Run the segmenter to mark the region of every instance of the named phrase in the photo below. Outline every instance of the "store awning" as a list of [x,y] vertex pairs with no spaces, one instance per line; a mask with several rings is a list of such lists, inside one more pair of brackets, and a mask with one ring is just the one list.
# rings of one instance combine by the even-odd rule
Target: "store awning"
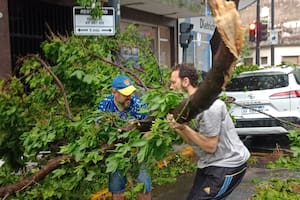
[[[175,0],[126,0],[121,0],[121,6],[126,7],[127,7],[145,12],[151,13],[171,18],[178,18],[191,17],[205,15],[205,5],[205,1],[199,0],[183,0],[181,1]],[[200,2],[204,2],[204,3],[201,4]]]
[[[121,6],[127,7],[138,10],[155,14],[167,17],[174,18],[183,18],[190,17],[203,16],[205,15],[206,5],[207,0],[180,0],[182,1],[174,0],[120,0],[121,4]],[[243,9],[248,6],[255,2],[257,0],[240,0],[239,7],[239,9]]]
[[[202,16],[206,15],[205,10],[206,12],[206,3],[209,0],[152,0],[120,0],[120,6],[126,7],[146,12],[171,18],[182,18]],[[64,5],[74,5],[77,0],[40,0],[42,1],[54,3]],[[245,8],[255,2],[257,0],[239,0],[239,10]],[[108,2],[110,0],[104,0],[104,2]]]

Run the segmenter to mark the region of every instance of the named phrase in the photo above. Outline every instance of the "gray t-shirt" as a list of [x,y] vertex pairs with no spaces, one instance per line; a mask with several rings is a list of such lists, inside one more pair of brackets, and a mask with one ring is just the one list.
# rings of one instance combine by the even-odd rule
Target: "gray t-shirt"
[[238,136],[231,118],[227,110],[225,103],[218,99],[210,106],[210,108],[197,115],[195,119],[195,130],[201,134],[208,136],[219,136],[219,141],[217,149],[215,153],[208,153],[202,150],[196,145],[193,144],[192,147],[199,157],[198,164],[198,168],[203,168],[208,166],[231,167],[237,167],[245,163],[249,159],[250,155],[248,150]]

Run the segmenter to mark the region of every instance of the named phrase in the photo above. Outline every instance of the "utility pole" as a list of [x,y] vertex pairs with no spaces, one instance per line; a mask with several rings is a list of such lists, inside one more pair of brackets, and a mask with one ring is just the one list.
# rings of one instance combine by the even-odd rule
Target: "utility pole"
[[108,2],[108,6],[113,7],[115,11],[115,24],[116,32],[119,33],[120,33],[120,0],[109,0]]
[[183,49],[182,59],[182,63],[186,63],[187,61],[187,47],[182,47]]
[[[274,29],[274,0],[271,0],[271,30],[273,33]],[[271,52],[271,66],[274,66],[274,45],[271,41],[271,50],[270,48]]]
[[259,33],[260,29],[260,0],[257,0],[256,15],[257,13],[256,18],[256,25],[257,29],[256,34],[256,65],[260,66],[260,37]]

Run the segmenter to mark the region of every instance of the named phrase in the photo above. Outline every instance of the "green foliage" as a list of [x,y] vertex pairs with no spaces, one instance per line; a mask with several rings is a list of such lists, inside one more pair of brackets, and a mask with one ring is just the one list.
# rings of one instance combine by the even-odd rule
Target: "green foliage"
[[196,163],[191,161],[192,160],[179,154],[176,154],[172,156],[172,157],[169,161],[165,160],[165,166],[162,168],[156,166],[158,165],[153,166],[152,170],[153,182],[156,185],[162,185],[168,183],[174,183],[179,175],[195,172],[196,168],[197,168]]
[[295,158],[296,158],[300,159],[300,130],[298,129],[294,129],[296,130],[291,130],[290,129],[289,134],[288,136],[291,142],[290,147],[293,152],[294,159]]
[[92,17],[97,18],[97,17],[101,17],[102,15],[102,8],[101,10],[102,5],[102,1],[100,0],[76,0],[78,4],[84,7],[88,7],[92,8],[91,13],[90,13]]
[[299,170],[300,162],[299,158],[289,157],[280,157],[279,159],[273,162],[269,162],[267,165],[268,168],[273,169],[280,168],[284,168],[292,170]]
[[[152,179],[153,186],[160,186],[167,183],[172,183],[176,182],[178,176],[189,173],[194,173],[197,167],[195,162],[194,162],[189,158],[179,154],[172,154],[165,158],[159,162],[159,164],[156,162],[151,162],[150,166],[148,167],[151,169],[150,172]],[[128,181],[132,183],[127,185],[128,189],[128,191],[124,193],[127,199],[135,200],[137,192],[141,191],[144,189],[143,184],[133,184],[135,180],[132,179]],[[162,167],[160,164],[161,162],[165,163]]]
[[1,81],[0,89],[1,93],[0,100],[0,132],[1,130],[0,139],[0,157],[10,164],[10,166],[14,169],[21,167],[24,163],[21,158],[23,149],[22,143],[19,137],[23,134],[22,133],[31,129],[34,118],[30,116],[28,107],[30,106],[30,102],[29,98],[25,93],[23,86],[20,80],[16,78],[12,78],[8,84],[3,81]]
[[268,167],[271,168],[284,168],[294,170],[299,170],[300,168],[300,138],[299,136],[300,130],[296,129],[292,130],[290,130],[288,136],[291,142],[290,145],[290,149],[291,149],[293,153],[292,157],[281,157],[277,160],[274,162],[272,162],[268,163]]
[[300,194],[299,187],[300,181],[299,179],[281,180],[275,179],[273,179],[267,182],[262,182],[256,189],[256,194],[250,199],[255,200],[296,200],[300,198]]
[[[128,179],[133,179],[136,174],[141,163],[149,165],[154,161],[163,159],[172,149],[172,144],[182,142],[170,127],[165,118],[166,113],[181,101],[183,96],[167,90],[167,81],[170,71],[165,67],[158,66],[155,57],[152,53],[150,38],[140,35],[135,26],[129,26],[125,32],[114,37],[78,37],[71,35],[69,38],[54,36],[42,44],[45,58],[52,68],[46,69],[45,64],[35,57],[24,59],[20,72],[20,77],[14,77],[7,82],[2,81],[0,85],[0,107],[1,111],[0,124],[0,157],[5,160],[4,166],[0,168],[0,185],[4,186],[31,176],[43,167],[47,161],[60,155],[71,155],[74,160],[62,164],[36,184],[25,188],[9,199],[89,199],[91,194],[107,186],[107,172],[111,172],[117,169],[122,169],[125,173],[129,172]],[[155,118],[150,133],[147,137],[143,137],[144,133],[134,130],[119,134],[117,129],[126,125],[116,114],[95,111],[99,101],[111,92],[111,81],[115,75],[126,74],[133,79],[138,89],[138,93],[149,106],[141,112],[147,112]],[[139,49],[138,69],[131,63],[118,57],[122,47]],[[111,150],[106,148],[108,144],[114,144],[115,148]],[[65,115],[68,108],[71,112],[71,116]],[[67,95],[65,100],[62,91]],[[67,99],[69,105],[65,104]],[[134,190],[142,189],[139,187]]]
[[164,88],[160,90],[153,90],[146,93],[142,95],[142,100],[148,104],[147,108],[141,111],[144,112],[151,113],[151,115],[159,117],[163,117],[166,116],[167,112],[168,112],[176,107],[174,106],[177,105],[183,100],[184,94],[175,91],[171,91],[167,89]]
[[[283,199],[281,200],[300,199],[300,192],[299,188],[300,184],[300,179],[293,179],[281,180],[273,179],[269,181],[264,183],[263,183],[257,187],[257,191],[253,199],[254,200]],[[300,151],[299,147],[300,143],[299,130],[295,129],[296,130],[290,130],[288,136],[291,142],[290,148],[293,152],[293,157],[284,156],[286,157],[281,157],[277,160],[273,162],[268,163],[267,167],[272,169],[277,168],[283,168],[291,170],[299,170],[300,162]]]
[[296,67],[297,65],[297,64],[286,61],[282,61],[282,63],[277,66],[287,67],[285,66],[291,66]]
[[244,40],[243,47],[241,49],[240,56],[240,60],[243,62],[245,58],[249,57],[250,56],[252,51],[250,47],[249,36],[249,30],[247,29],[245,29]]
[[234,74],[232,76],[234,77],[238,75],[243,72],[250,71],[258,70],[259,68],[259,66],[255,65],[238,65],[240,66],[236,66],[234,70]]
[[[145,162],[148,163],[154,160],[160,160],[164,158],[172,149],[172,144],[175,142],[180,142],[178,135],[174,133],[174,130],[170,128],[168,123],[164,117],[171,108],[175,105],[179,103],[181,98],[174,92],[162,89],[160,90],[152,90],[147,92],[143,94],[142,98],[149,106],[140,112],[144,112],[151,113],[152,116],[155,116],[155,120],[154,120],[151,128],[150,133],[147,137],[141,137],[141,133],[137,131],[133,131],[129,133],[124,133],[116,139],[121,139],[125,137],[129,141],[126,143],[119,143],[116,145],[116,149],[111,152],[111,156],[106,159],[107,165],[107,172],[111,172],[118,168],[123,170],[125,173],[131,169],[136,169],[132,166],[133,162],[141,163]],[[124,158],[125,154],[127,156]]]

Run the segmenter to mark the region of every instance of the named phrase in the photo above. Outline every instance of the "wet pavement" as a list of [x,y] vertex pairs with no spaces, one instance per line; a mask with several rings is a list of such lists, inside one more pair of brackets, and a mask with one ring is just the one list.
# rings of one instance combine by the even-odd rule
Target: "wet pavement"
[[[260,138],[260,139],[256,141],[254,140],[247,148],[252,147],[253,149],[257,149],[257,144],[260,144],[257,141],[266,141],[269,143],[264,142],[262,147],[274,149],[270,153],[259,152],[251,152],[251,156],[253,160],[250,167],[248,167],[247,171],[241,183],[225,200],[250,200],[255,193],[255,188],[259,182],[270,180],[273,178],[281,179],[285,179],[300,178],[300,171],[297,172],[289,170],[281,169],[266,169],[266,164],[271,161],[275,161],[276,160],[283,155],[283,151],[276,151],[281,149],[275,149],[273,148],[278,146],[270,140],[264,140]],[[152,200],[185,200],[192,186],[195,173],[190,174],[185,174],[178,177],[176,183],[159,185],[153,186],[152,196]],[[189,157],[191,160],[196,162],[197,158],[193,152],[191,147],[187,145],[174,145],[174,152],[180,153],[181,155]],[[95,199],[103,199],[103,197],[109,197],[111,196],[107,189],[99,192],[99,195],[95,194]],[[285,142],[279,145],[282,146],[288,146]],[[255,148],[253,144],[256,144]]]
[[[278,159],[283,154],[274,152],[269,154],[263,153],[253,153],[252,151],[251,156],[256,161],[253,165],[249,166],[245,175],[242,181],[238,187],[225,199],[228,200],[249,200],[255,193],[255,188],[258,182],[269,180],[273,178],[282,179],[300,178],[300,172],[293,171],[284,169],[267,169],[266,164],[270,161],[274,161]],[[195,174],[186,174],[178,177],[176,183],[170,184],[166,184],[159,186],[154,186],[152,194],[152,200],[185,200],[192,186]],[[190,155],[192,150],[184,146],[176,146],[175,149],[182,152],[187,152],[186,155]],[[273,147],[276,145],[269,145]],[[181,150],[185,149],[185,151]]]
[[[256,184],[254,180],[259,180],[259,182],[272,179],[272,178],[283,179],[300,178],[300,172],[296,172],[288,170],[280,169],[273,169],[257,168],[249,167],[246,173],[244,178],[239,186],[233,191],[231,195],[226,198],[228,200],[249,200],[255,193],[255,188]],[[188,194],[193,182],[194,174],[186,174],[179,177],[178,178],[176,183],[172,184],[166,184],[162,186],[156,186],[153,191],[153,196],[152,200],[185,200]]]

